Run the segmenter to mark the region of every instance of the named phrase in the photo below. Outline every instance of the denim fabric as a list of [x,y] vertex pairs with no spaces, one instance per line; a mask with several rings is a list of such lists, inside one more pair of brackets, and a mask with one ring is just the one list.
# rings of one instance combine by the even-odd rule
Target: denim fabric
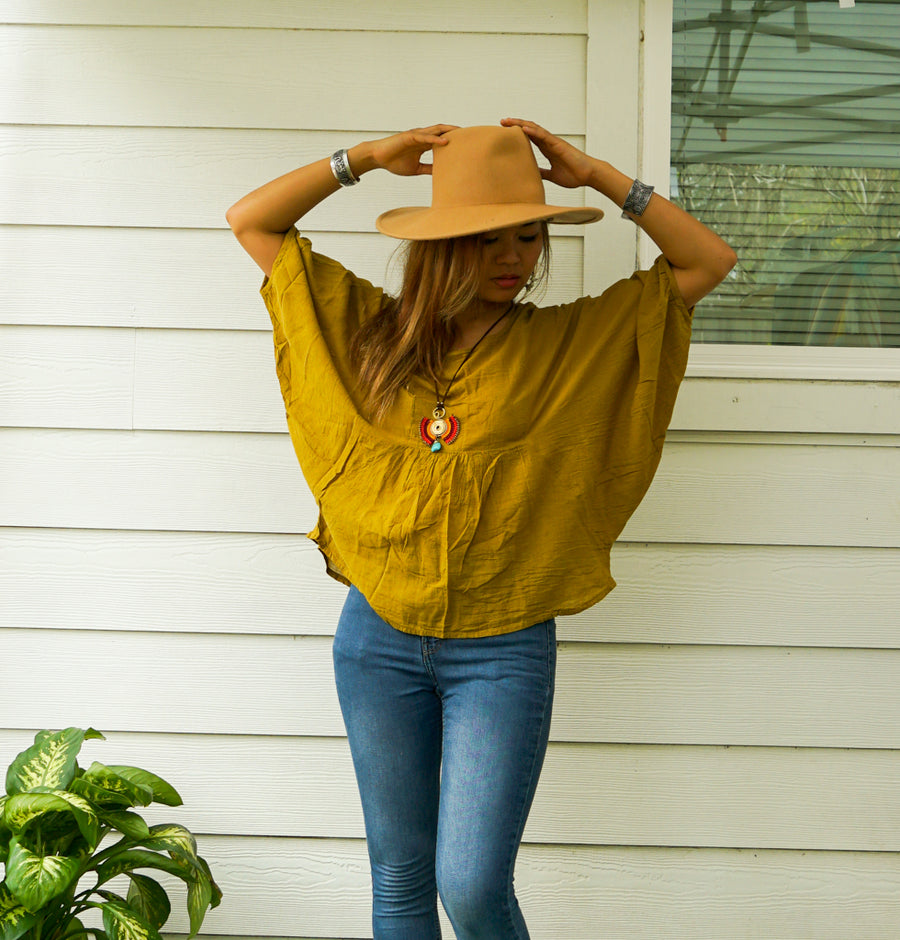
[[436,905],[438,892],[459,940],[522,940],[529,935],[513,889],[514,863],[545,755],[550,727],[556,657],[555,626],[553,619],[513,633],[472,639],[437,639],[401,633],[382,621],[358,590],[351,588],[338,625],[333,649],[337,688],[362,801],[373,882],[373,924],[375,940],[434,940],[441,937]]

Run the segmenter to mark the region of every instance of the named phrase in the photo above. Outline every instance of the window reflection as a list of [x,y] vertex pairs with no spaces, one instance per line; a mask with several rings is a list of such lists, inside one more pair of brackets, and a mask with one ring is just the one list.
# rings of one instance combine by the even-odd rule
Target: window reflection
[[900,3],[868,2],[843,10],[837,2],[741,2],[737,0],[675,0],[673,67],[672,197],[716,229],[739,251],[740,263],[726,282],[699,307],[695,319],[695,341],[900,347],[900,146]]

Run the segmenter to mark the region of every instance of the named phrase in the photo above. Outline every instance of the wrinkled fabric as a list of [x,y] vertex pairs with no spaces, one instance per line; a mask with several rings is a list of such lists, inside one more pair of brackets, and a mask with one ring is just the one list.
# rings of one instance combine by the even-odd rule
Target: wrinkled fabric
[[[436,637],[475,637],[505,633],[593,606],[615,586],[609,567],[610,548],[643,497],[656,470],[688,354],[691,317],[665,259],[611,286],[604,294],[549,308],[520,303],[481,344],[456,377],[445,406],[460,422],[459,438],[435,454],[419,437],[419,424],[435,407],[435,389],[417,376],[402,390],[383,423],[366,420],[348,351],[355,331],[367,318],[379,315],[386,300],[385,292],[313,250],[309,240],[289,230],[261,292],[273,323],[276,364],[291,438],[303,473],[319,508],[318,523],[309,536],[317,543],[332,577],[358,588],[381,618],[403,632]],[[448,381],[466,353],[457,349],[444,362]]]

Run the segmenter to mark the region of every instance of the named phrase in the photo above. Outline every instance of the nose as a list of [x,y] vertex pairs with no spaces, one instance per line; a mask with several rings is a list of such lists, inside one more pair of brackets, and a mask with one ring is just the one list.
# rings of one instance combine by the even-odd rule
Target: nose
[[500,263],[516,263],[520,259],[519,246],[515,238],[508,240],[504,239],[497,243],[496,261]]

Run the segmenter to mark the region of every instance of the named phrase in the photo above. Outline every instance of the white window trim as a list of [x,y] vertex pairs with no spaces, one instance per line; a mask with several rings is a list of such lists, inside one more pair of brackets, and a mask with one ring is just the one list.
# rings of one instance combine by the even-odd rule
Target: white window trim
[[[900,381],[900,349],[841,347],[772,346],[744,344],[695,344],[691,347],[688,376],[806,379],[831,379],[845,381]],[[640,175],[663,195],[669,196],[671,132],[671,77],[673,0],[642,0],[641,7],[640,97],[641,105],[639,140]],[[638,258],[642,267],[649,265],[659,251],[644,234],[639,233]]]

